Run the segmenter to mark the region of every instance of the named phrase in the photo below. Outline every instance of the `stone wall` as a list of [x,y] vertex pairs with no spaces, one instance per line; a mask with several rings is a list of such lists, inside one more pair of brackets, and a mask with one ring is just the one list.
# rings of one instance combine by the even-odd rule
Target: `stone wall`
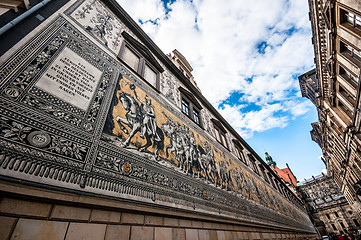
[[106,199],[95,196],[85,195],[69,192],[60,192],[54,189],[47,189],[1,180],[0,185],[1,193],[0,206],[0,239],[38,240],[43,239],[92,239],[96,240],[105,239],[130,239],[134,240],[151,239],[161,240],[162,239],[197,240],[246,239],[261,240],[276,239],[316,239],[316,235],[285,230],[274,227],[243,223],[228,219],[221,219],[207,215],[201,215],[192,213],[160,208],[118,201],[113,199]]

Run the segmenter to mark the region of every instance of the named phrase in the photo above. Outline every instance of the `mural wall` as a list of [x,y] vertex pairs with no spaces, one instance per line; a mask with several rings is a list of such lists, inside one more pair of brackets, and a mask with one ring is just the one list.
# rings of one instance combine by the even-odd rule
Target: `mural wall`
[[[176,105],[179,97],[174,85],[174,76],[164,71],[164,95],[156,91],[137,75],[126,67],[115,57],[122,41],[121,32],[130,30],[100,1],[72,1],[62,9],[63,15],[57,15],[40,26],[41,30],[27,38],[6,57],[1,57],[0,74],[0,176],[5,178],[20,179],[29,184],[33,182],[83,192],[154,205],[251,222],[309,231],[313,229],[306,213],[288,201],[253,173],[229,152],[183,114]],[[210,131],[206,122],[206,131]]]
[[[238,161],[231,158],[224,149],[217,148],[200,134],[190,127],[191,123],[185,123],[126,78],[124,76],[117,84],[110,108],[102,139],[119,147],[144,153],[142,155],[164,166],[171,168],[180,173],[189,176],[212,186],[255,201],[298,220],[303,218],[290,208],[289,202],[285,201],[280,195],[248,171]],[[131,167],[127,164],[126,168],[131,172]],[[110,166],[105,160],[103,166]],[[120,165],[115,169],[121,169]]]

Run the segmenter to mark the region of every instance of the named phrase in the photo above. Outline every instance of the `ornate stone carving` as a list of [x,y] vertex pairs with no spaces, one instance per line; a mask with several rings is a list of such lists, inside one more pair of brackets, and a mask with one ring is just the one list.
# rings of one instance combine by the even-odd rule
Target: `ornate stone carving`
[[79,3],[76,3],[77,8],[70,15],[84,27],[87,31],[95,36],[103,44],[108,47],[115,52],[119,52],[121,44],[122,39],[121,32],[126,31],[133,36],[135,35],[129,31],[124,25],[123,23],[118,20],[116,16],[103,5],[100,1],[95,0],[88,0],[84,1],[79,7]]
[[30,145],[41,148],[45,147],[49,145],[51,141],[51,139],[50,135],[45,132],[41,131],[32,131],[27,137],[27,139],[30,144]]
[[176,84],[177,83],[173,80],[173,76],[169,73],[166,71],[162,73],[161,83],[161,87],[162,91],[167,99],[177,105],[177,107],[179,102],[177,97],[178,95],[176,89],[177,89]]

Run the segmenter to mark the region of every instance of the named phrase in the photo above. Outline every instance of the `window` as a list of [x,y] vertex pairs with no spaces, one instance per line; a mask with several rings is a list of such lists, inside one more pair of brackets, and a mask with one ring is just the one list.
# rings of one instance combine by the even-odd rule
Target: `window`
[[193,120],[199,125],[200,125],[199,112],[200,111],[197,111],[194,107],[193,109]]
[[304,191],[306,197],[310,197],[307,191]]
[[236,155],[243,163],[247,164],[246,161],[246,160],[243,153],[243,148],[239,141],[235,139],[233,139],[232,142],[233,142]]
[[337,98],[337,105],[341,111],[345,114],[351,119],[353,115],[353,112],[347,107],[339,100]]
[[213,124],[214,126],[216,137],[216,138],[224,147],[228,148],[228,144],[226,138],[226,131],[222,125],[218,120],[212,119]]
[[353,85],[358,84],[358,78],[353,74],[345,68],[343,66],[339,66],[339,74],[341,75]]
[[360,226],[359,222],[355,219],[353,219],[353,221],[356,227],[360,227]]
[[341,14],[343,14],[344,20],[344,22],[348,23],[350,25],[354,28],[361,30],[361,18],[360,16],[350,12],[343,10],[341,10]]
[[250,154],[248,154],[248,155],[252,169],[253,169],[253,171],[259,175],[259,171],[257,166],[255,158]]
[[338,88],[338,92],[352,105],[356,105],[356,98],[347,91],[346,88],[341,85],[342,84],[337,84]]
[[312,201],[312,205],[311,203],[313,210],[316,210],[315,202],[314,204]]
[[200,104],[199,104],[197,100],[191,93],[184,89],[185,88],[180,87],[179,89],[181,93],[181,108],[182,112],[195,122],[197,125],[202,126],[201,124],[200,111],[202,108]]
[[219,128],[217,127],[219,126],[214,126],[216,134],[216,139],[223,145],[228,148],[228,146],[225,135],[225,132]]
[[124,62],[148,83],[155,88],[159,90],[160,86],[160,73],[164,71],[162,68],[147,48],[132,37],[128,33],[124,32],[121,34],[124,38],[121,48],[119,52],[118,57],[120,59]]
[[340,48],[341,52],[348,55],[353,59],[358,60],[356,61],[361,61],[361,55],[360,51],[356,49],[352,46],[341,41],[340,42]]
[[183,97],[182,99],[182,112],[187,115],[189,116],[189,109],[190,105],[189,107],[189,102],[187,102]]
[[272,176],[270,172],[266,173],[268,174],[268,177],[273,187],[276,188],[273,177]]
[[332,227],[335,232],[337,229],[334,224],[331,224]]
[[340,216],[336,213],[338,212],[334,212],[335,216],[338,217]]
[[127,46],[124,47],[123,59],[131,68],[137,71],[138,71],[139,64],[140,60],[140,57],[135,53]]
[[345,224],[344,226],[343,222],[339,222],[342,228],[345,229]]
[[269,182],[269,180],[267,176],[265,168],[261,165],[259,165],[259,167],[262,173],[264,179],[268,184]]
[[330,219],[330,215],[326,213],[326,217],[329,219]]

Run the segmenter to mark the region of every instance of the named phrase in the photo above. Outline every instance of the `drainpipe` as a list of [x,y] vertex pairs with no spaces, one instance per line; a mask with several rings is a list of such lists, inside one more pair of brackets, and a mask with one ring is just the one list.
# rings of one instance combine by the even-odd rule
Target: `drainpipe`
[[52,0],[44,0],[28,10],[11,21],[2,27],[0,29],[0,36],[6,32],[20,22],[30,15],[38,10],[44,6]]

